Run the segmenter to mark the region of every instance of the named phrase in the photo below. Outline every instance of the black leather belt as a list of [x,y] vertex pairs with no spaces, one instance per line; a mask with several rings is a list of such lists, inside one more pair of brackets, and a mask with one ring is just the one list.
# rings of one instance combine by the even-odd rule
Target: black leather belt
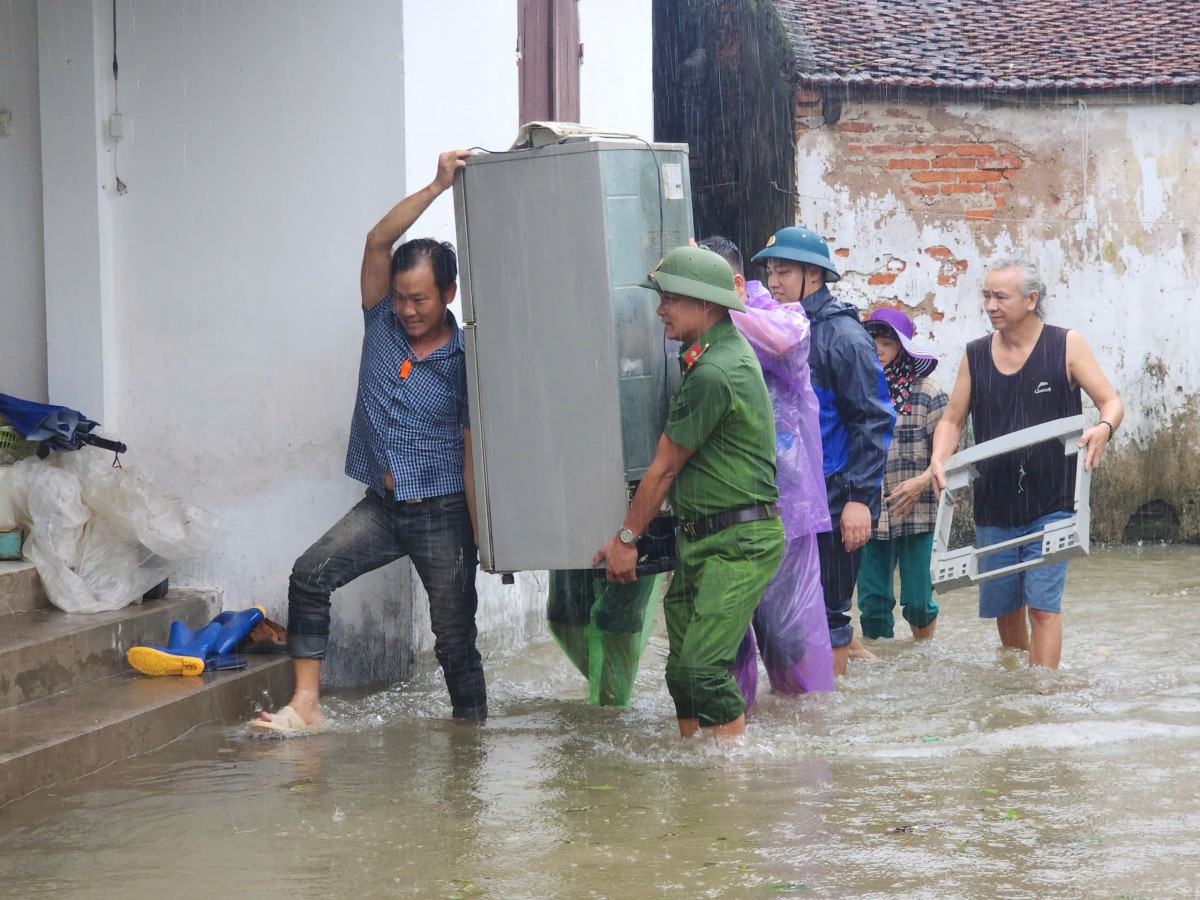
[[679,520],[679,526],[684,535],[691,539],[698,539],[737,524],[779,517],[781,513],[779,505],[774,504],[759,504],[750,506],[720,511],[709,516],[691,520]]

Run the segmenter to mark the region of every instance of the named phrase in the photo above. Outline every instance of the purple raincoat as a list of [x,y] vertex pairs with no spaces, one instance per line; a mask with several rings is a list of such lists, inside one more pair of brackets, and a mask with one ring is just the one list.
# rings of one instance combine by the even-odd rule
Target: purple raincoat
[[773,405],[777,439],[777,481],[787,541],[783,562],[760,602],[732,670],[749,708],[754,703],[757,685],[756,634],[772,689],[783,694],[834,689],[833,663],[816,546],[816,533],[831,530],[823,468],[818,400],[811,386],[808,357],[811,326],[800,304],[779,304],[758,280],[746,283],[746,313],[732,312],[733,323],[752,345],[760,362]]

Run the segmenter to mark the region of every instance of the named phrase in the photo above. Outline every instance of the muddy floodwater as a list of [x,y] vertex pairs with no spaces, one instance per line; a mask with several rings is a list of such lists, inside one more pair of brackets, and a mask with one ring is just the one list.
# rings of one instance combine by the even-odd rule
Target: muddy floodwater
[[594,709],[584,704],[585,685],[549,640],[491,651],[487,664],[493,717],[484,727],[452,723],[437,672],[382,693],[331,696],[332,733],[287,741],[250,738],[239,728],[201,726],[166,748],[0,809],[0,895],[77,897],[248,896],[500,898],[901,897],[1200,897],[1200,548],[1148,547],[1098,551],[1072,563],[1064,602],[1066,643],[1060,671],[1030,671],[1019,655],[999,652],[994,625],[976,618],[974,590],[945,595],[936,642],[917,646],[907,639],[872,644],[880,661],[853,663],[838,692],[790,699],[764,695],[743,745],[725,750],[676,738],[662,673],[665,639],[652,638],[631,710]]

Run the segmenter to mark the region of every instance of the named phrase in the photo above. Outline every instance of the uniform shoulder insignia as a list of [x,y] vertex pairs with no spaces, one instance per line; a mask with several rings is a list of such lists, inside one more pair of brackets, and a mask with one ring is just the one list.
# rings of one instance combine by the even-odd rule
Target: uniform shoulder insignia
[[706,343],[702,345],[699,343],[695,343],[683,354],[683,359],[685,366],[685,371],[689,371],[696,363],[710,346],[710,344]]

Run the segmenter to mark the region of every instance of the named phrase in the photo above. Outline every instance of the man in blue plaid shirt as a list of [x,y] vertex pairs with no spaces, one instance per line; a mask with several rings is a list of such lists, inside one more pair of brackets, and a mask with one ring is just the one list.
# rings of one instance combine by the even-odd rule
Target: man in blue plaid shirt
[[250,722],[251,730],[286,733],[308,729],[320,722],[319,675],[328,642],[331,592],[365,573],[408,555],[428,593],[436,656],[442,667],[456,718],[483,720],[487,715],[485,683],[481,659],[476,647],[476,544],[463,334],[448,307],[456,295],[457,261],[452,246],[426,237],[392,247],[439,195],[451,186],[456,172],[465,167],[469,151],[449,151],[439,156],[437,177],[428,185],[400,202],[368,233],[361,269],[361,295],[365,326],[357,395],[345,472],[368,486],[364,498],[296,561],[289,584],[288,649],[295,667],[295,690],[288,706]]

